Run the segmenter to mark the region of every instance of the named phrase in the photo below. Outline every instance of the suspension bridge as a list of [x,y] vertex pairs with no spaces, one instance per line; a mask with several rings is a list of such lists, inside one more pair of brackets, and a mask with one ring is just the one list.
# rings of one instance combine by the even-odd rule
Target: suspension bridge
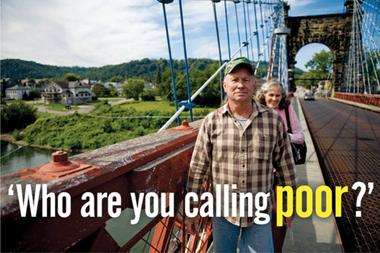
[[[343,13],[289,17],[289,5],[281,0],[210,0],[215,27],[215,46],[218,51],[219,67],[199,89],[193,92],[189,76],[191,71],[187,55],[185,11],[182,1],[160,0],[156,3],[161,5],[171,73],[171,91],[177,111],[156,133],[108,146],[68,158],[64,152],[53,153],[53,162],[34,168],[30,168],[2,176],[1,201],[2,251],[59,251],[206,252],[212,251],[212,229],[210,220],[205,218],[200,221],[197,235],[186,233],[183,202],[188,168],[200,121],[195,121],[192,111],[195,99],[216,79],[220,84],[220,100],[224,100],[222,85],[222,72],[226,64],[235,57],[244,56],[250,60],[255,68],[255,75],[262,64],[267,64],[265,79],[277,78],[288,92],[296,91],[294,71],[296,62],[295,57],[300,48],[310,43],[322,43],[329,47],[334,56],[332,73],[328,77],[333,83],[331,92],[336,98],[375,107],[380,106],[379,61],[380,54],[379,39],[380,3],[376,0],[345,0]],[[377,169],[380,164],[380,125],[378,113],[325,99],[319,99],[315,102],[296,102],[305,128],[310,133],[309,144],[315,146],[315,152],[308,151],[308,163],[321,163],[315,171],[308,171],[306,167],[299,170],[300,176],[307,183],[326,184],[330,186],[349,185],[356,181],[380,183],[380,176]],[[315,242],[310,250],[317,248],[323,251],[379,251],[379,213],[376,207],[380,202],[380,195],[376,191],[362,204],[363,217],[355,217],[355,193],[349,194],[343,201],[343,218],[331,220],[329,228],[315,221],[308,226],[301,222],[294,238],[286,240],[299,243],[291,249],[305,252],[307,243]],[[50,192],[68,192],[72,199],[72,214],[66,218],[44,218],[40,216],[21,218],[17,197],[8,194],[8,188],[13,184],[31,185],[46,183]],[[175,217],[144,218],[135,226],[128,225],[132,214],[130,192],[146,193],[151,192],[175,192]],[[123,218],[117,219],[105,214],[101,217],[83,218],[80,212],[82,194],[89,191],[95,193],[119,192],[122,197]],[[177,95],[177,82],[173,64],[171,34],[166,9],[167,5],[177,5],[179,14],[182,39],[181,50],[183,51],[186,100],[179,101]],[[189,120],[180,124],[181,112],[189,110]],[[342,243],[334,243],[332,239],[321,240],[329,232]],[[222,22],[225,29],[223,35],[220,29]],[[115,227],[122,228],[115,233]],[[104,200],[104,214],[106,209]]]

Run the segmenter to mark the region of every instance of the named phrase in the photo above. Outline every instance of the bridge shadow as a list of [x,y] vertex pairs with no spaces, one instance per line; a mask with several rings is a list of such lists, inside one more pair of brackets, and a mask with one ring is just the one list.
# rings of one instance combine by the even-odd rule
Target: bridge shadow
[[[303,252],[307,249],[308,252],[342,252],[342,247],[336,225],[333,215],[326,219],[322,219],[313,214],[310,218],[302,218],[295,216],[292,226],[287,233],[283,249],[284,252]],[[298,100],[294,100],[293,105],[295,110],[298,115],[302,128],[304,129],[305,141],[308,148],[307,155],[307,159],[305,164],[296,166],[297,185],[308,185],[314,189],[320,185],[324,185],[325,183],[318,160],[316,151],[313,144],[303,113]],[[306,205],[305,196],[303,196],[303,209],[306,210]],[[325,211],[325,202],[323,197],[322,202],[322,207]],[[313,211],[314,207],[314,201],[313,204]]]
[[[283,249],[283,252],[305,252],[305,248],[309,252],[342,252],[342,248],[337,237],[337,232],[335,229],[335,223],[332,216],[327,219],[322,219],[313,214],[310,218],[302,218],[295,216],[291,229],[288,229]],[[318,186],[317,182],[308,180],[310,178],[316,178],[316,173],[311,170],[313,168],[306,168],[309,166],[303,165],[297,165],[297,185],[309,185],[314,188]],[[308,154],[308,158],[316,154],[313,150],[312,154]],[[313,162],[308,159],[307,163]],[[303,197],[303,203],[305,203],[305,199]],[[305,204],[302,205],[305,209]]]

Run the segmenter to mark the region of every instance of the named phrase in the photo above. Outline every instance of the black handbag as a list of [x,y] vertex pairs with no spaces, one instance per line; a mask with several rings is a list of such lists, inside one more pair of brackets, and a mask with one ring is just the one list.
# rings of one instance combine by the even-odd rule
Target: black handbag
[[[291,143],[291,145],[294,161],[296,165],[303,164],[305,163],[306,159],[307,148],[306,145],[305,141],[301,144]],[[289,105],[285,107],[286,122],[287,120],[288,133],[292,133],[292,130],[290,122],[289,109],[288,111]]]

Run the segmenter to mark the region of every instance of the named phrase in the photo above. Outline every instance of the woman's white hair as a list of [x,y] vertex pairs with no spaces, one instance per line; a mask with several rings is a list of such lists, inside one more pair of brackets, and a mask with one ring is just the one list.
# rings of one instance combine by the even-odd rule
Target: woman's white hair
[[280,92],[283,100],[286,96],[286,91],[278,81],[274,79],[271,80],[269,80],[263,84],[262,85],[258,90],[256,94],[257,102],[258,100],[261,104],[266,105],[265,99],[265,95],[268,91],[274,87],[278,87],[280,90]]

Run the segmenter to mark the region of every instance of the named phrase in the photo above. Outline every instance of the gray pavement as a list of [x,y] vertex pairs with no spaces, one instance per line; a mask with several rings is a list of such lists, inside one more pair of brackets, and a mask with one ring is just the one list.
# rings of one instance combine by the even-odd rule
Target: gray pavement
[[373,105],[369,105],[355,102],[341,99],[330,97],[329,98],[329,99],[335,101],[346,104],[358,107],[364,109],[380,113],[380,107]]

